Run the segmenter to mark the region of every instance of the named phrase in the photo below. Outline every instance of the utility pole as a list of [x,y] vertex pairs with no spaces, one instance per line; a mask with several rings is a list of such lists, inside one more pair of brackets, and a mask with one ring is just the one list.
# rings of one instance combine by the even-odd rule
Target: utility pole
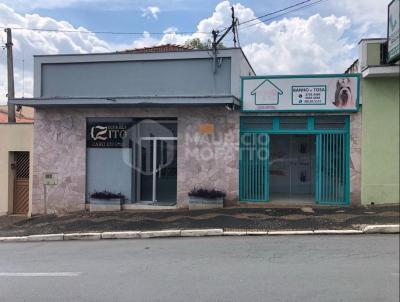
[[12,45],[13,47],[11,28],[6,28],[5,31],[7,34],[7,40],[6,44],[7,54],[7,71],[8,87],[8,91],[7,95],[8,99],[8,122],[11,123],[15,123],[16,121],[15,110],[15,106],[9,102],[12,98],[13,100],[15,96],[14,83],[14,77],[13,60]]
[[234,7],[232,5],[231,9],[232,13],[231,15],[232,21],[232,27],[233,39],[234,47],[238,46],[237,45],[236,35],[237,33],[237,19],[235,17]]
[[217,30],[212,30],[213,41],[212,44],[213,55],[214,69],[214,73],[216,73],[217,63],[217,53],[218,45],[232,29],[234,46],[235,48],[237,45],[237,19],[235,16],[234,8],[232,5],[231,9],[232,13],[231,18],[232,16],[232,22],[230,26],[222,33],[221,38],[217,39],[219,35],[220,32]]

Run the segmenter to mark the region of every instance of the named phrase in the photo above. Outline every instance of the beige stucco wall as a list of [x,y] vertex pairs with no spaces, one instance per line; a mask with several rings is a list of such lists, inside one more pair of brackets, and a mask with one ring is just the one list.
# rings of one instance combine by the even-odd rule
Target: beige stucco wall
[[[42,213],[44,209],[44,191],[42,183],[43,172],[50,172],[58,173],[58,184],[54,186],[49,186],[47,193],[47,206],[48,212],[59,213],[81,210],[85,209],[86,173],[86,117],[144,117],[148,118],[171,117],[178,118],[178,144],[177,207],[188,207],[187,193],[194,187],[218,188],[227,192],[227,201],[236,201],[238,194],[238,163],[239,113],[230,111],[223,106],[218,107],[142,108],[120,108],[106,109],[102,108],[78,109],[38,109],[35,113],[35,119],[34,136],[35,134],[33,177],[33,213]],[[200,134],[197,127],[206,123],[214,124],[214,134]]]
[[[30,152],[30,172],[32,169],[33,129],[33,124],[17,123],[15,124],[0,124],[0,215],[3,215],[12,213],[13,185],[13,175],[10,167],[12,152],[21,151],[26,151]],[[29,208],[31,211],[32,194],[32,190],[30,190],[29,202],[30,204]],[[30,186],[32,189],[32,177],[30,177]]]

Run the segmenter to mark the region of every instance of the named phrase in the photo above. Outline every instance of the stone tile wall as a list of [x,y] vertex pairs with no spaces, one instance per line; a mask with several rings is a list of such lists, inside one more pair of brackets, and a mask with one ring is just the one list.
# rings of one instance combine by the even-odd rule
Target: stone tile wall
[[[178,152],[177,199],[177,207],[188,207],[187,193],[194,187],[216,188],[227,191],[227,202],[236,202],[238,194],[238,150],[239,128],[239,113],[230,111],[222,107],[201,107],[157,108],[120,108],[106,109],[102,108],[80,109],[59,108],[55,109],[37,109],[35,116],[34,133],[32,213],[43,213],[45,194],[47,207],[49,213],[62,213],[85,209],[86,161],[86,118],[93,117],[176,117],[178,121]],[[43,177],[43,172],[53,172],[58,174],[58,184],[54,186],[47,186],[47,195],[44,190]],[[214,125],[214,134],[203,134],[198,131],[200,125],[209,123]]]
[[[227,201],[234,204],[238,199],[239,113],[226,110],[224,107],[183,107],[179,108],[120,108],[106,109],[102,108],[80,109],[38,109],[35,116],[34,133],[32,213],[43,213],[45,192],[43,184],[43,172],[58,172],[58,185],[47,187],[47,207],[49,213],[60,213],[81,210],[85,209],[86,163],[86,118],[93,117],[145,117],[149,118],[174,117],[178,119],[178,152],[177,199],[177,207],[188,207],[187,193],[193,188],[198,187],[217,188],[227,192]],[[350,165],[351,173],[351,205],[360,205],[361,185],[361,112],[351,115],[351,128],[350,132],[351,142],[351,160]],[[199,134],[199,126],[207,123],[214,124],[214,134]]]
[[361,205],[361,154],[362,124],[361,120],[362,114],[361,108],[360,111],[356,113],[350,115],[350,195],[351,205]]

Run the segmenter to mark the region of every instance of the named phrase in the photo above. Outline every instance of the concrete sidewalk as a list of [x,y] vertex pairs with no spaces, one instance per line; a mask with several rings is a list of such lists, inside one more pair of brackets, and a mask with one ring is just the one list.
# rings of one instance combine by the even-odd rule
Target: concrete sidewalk
[[[162,231],[161,235],[173,232],[174,236],[180,236],[186,234],[188,230],[196,230],[221,229],[225,235],[279,234],[288,231],[301,234],[312,233],[328,234],[333,231],[339,231],[353,233],[368,231],[367,225],[399,225],[399,205],[385,206],[361,207],[356,208],[346,207],[268,208],[228,208],[217,210],[185,211],[187,210],[160,212],[131,212],[97,213],[81,212],[58,216],[54,215],[44,215],[28,218],[17,216],[0,217],[0,237],[20,237],[24,238],[33,235],[41,235],[52,234],[49,238],[56,240],[74,238],[73,234],[88,233],[87,238],[98,238],[110,236],[116,232],[120,234],[128,233],[128,237],[154,237],[147,232]],[[29,237],[33,241],[37,237]]]

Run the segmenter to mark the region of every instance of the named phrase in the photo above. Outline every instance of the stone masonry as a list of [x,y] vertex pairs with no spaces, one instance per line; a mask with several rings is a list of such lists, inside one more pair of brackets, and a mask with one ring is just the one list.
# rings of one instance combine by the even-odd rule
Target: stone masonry
[[[142,117],[147,118],[176,117],[178,121],[178,144],[177,207],[188,207],[187,193],[194,187],[216,188],[227,192],[227,202],[236,202],[238,195],[238,151],[239,129],[239,113],[229,111],[222,106],[220,107],[143,108],[92,108],[72,109],[68,108],[56,109],[37,109],[35,114],[34,139],[32,213],[43,213],[45,192],[43,184],[43,173],[48,172],[58,173],[58,184],[53,186],[47,186],[47,208],[49,213],[62,213],[85,209],[86,183],[86,119],[92,117]],[[200,125],[209,123],[214,125],[214,134],[203,134],[198,131]]]
[[[115,117],[162,118],[175,117],[178,121],[178,143],[177,206],[181,208],[189,207],[187,193],[194,187],[216,188],[225,191],[227,195],[226,201],[231,204],[237,203],[239,186],[238,181],[239,173],[238,169],[239,145],[239,112],[229,111],[223,107],[200,107],[160,108],[117,108],[107,109],[103,108],[59,109],[36,109],[34,132],[32,214],[43,213],[45,192],[43,184],[43,172],[50,172],[58,173],[58,185],[47,187],[47,208],[49,213],[62,213],[85,209],[86,183],[86,119],[94,117]],[[361,139],[361,112],[350,115],[351,125],[350,133],[351,143],[350,179],[351,205],[360,205],[361,167],[360,161]],[[214,124],[214,134],[204,134],[199,132],[199,126],[205,124]]]
[[360,111],[356,113],[350,115],[350,195],[351,205],[361,205],[361,139],[362,139],[361,135],[362,133],[361,124],[362,108],[360,108]]

